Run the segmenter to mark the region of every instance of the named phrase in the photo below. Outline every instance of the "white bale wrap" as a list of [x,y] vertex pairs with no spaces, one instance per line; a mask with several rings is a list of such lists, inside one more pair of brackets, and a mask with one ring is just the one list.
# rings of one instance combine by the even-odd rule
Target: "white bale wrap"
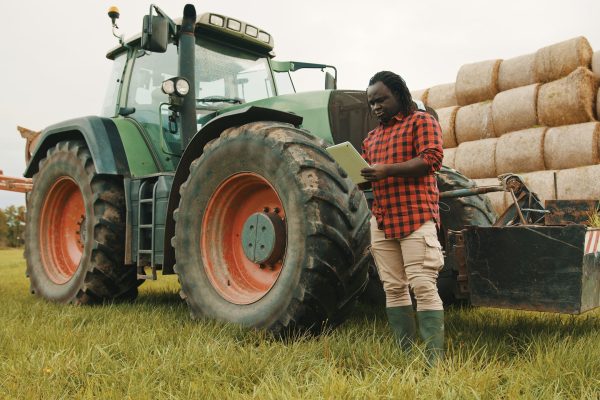
[[473,179],[483,178],[487,178],[496,176],[495,156],[496,144],[498,139],[494,138],[477,140],[460,144],[456,151],[455,160],[455,168],[466,176]]
[[443,149],[443,158],[442,165],[444,165],[451,168],[455,168],[455,161],[456,149],[458,148],[454,147],[456,148],[447,148]]
[[545,170],[544,157],[544,134],[548,128],[544,127],[538,127],[505,134],[498,139],[495,156],[496,170],[496,174],[511,173],[516,173]]
[[511,132],[529,128],[538,124],[537,117],[537,100],[539,84],[533,84],[531,85],[517,88],[502,92],[496,95],[492,103],[492,117],[496,136],[500,136],[507,132]]
[[594,122],[550,128],[546,133],[544,143],[544,154],[545,164],[548,169],[565,169],[597,164],[600,160],[599,156],[600,134],[600,123]]
[[455,132],[455,125],[456,115],[458,111],[459,107],[454,105],[453,107],[449,107],[438,109],[436,111],[438,115],[438,119],[443,135],[443,148],[452,148],[457,147],[458,143],[456,139]]
[[521,175],[525,183],[529,188],[532,191],[537,194],[543,205],[546,200],[556,200],[556,190],[555,175],[556,171],[538,171]]
[[592,57],[591,66],[592,71],[596,77],[596,78],[600,79],[600,51],[595,51],[597,52],[594,52]]
[[534,69],[535,53],[533,53],[509,59],[503,60],[499,67],[498,84],[499,91],[504,91],[519,87],[530,85],[536,82],[535,78]]
[[600,185],[597,183],[600,182],[600,165],[589,166],[562,170],[556,172],[557,199],[566,200],[600,200]]
[[556,80],[566,76],[579,67],[583,67],[588,68],[590,65],[593,51],[589,43],[585,37],[577,37],[572,39],[558,43],[539,49],[535,54],[535,58],[534,69],[536,82],[548,82]]
[[489,101],[460,107],[456,115],[455,124],[455,133],[456,139],[459,144],[465,142],[478,140],[486,138],[492,138],[496,136],[494,130],[492,115],[492,102]]
[[468,64],[463,65],[459,70],[457,76],[455,89],[458,105],[462,106],[482,102],[488,100],[492,100],[498,92],[498,71],[502,60],[491,60]]
[[553,126],[558,126],[576,124],[595,120],[594,106],[597,93],[597,86],[596,79],[591,71],[582,67],[578,68],[566,77],[543,85],[539,88],[537,104],[538,120],[540,125]]
[[[499,192],[491,192],[484,194],[489,198],[496,213],[500,215],[506,210],[507,206],[507,200],[506,192],[503,191]],[[478,187],[491,186],[496,186],[500,185],[500,181],[496,178],[485,178],[483,179],[474,179],[474,181]]]
[[419,90],[411,91],[411,98],[414,100],[419,100],[426,104],[427,104],[427,100],[429,89],[428,87],[427,89],[423,89]]
[[458,105],[455,93],[455,83],[448,83],[434,86],[430,88],[428,93],[427,100],[427,105],[435,109],[454,106]]

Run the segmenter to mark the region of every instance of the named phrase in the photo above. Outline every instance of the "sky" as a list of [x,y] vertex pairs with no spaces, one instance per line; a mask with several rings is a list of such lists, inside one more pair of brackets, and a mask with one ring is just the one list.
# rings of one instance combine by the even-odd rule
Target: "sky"
[[[338,87],[342,89],[365,89],[369,78],[379,70],[391,70],[403,76],[412,91],[454,81],[461,64],[493,59],[506,59],[533,52],[542,47],[578,36],[585,36],[595,50],[600,50],[600,0],[495,0],[416,1],[392,0],[359,1],[355,0],[301,0],[293,2],[282,0],[204,0],[193,3],[199,14],[210,11],[232,16],[260,27],[274,36],[276,59],[334,64],[338,70]],[[122,15],[117,24],[127,39],[141,30],[143,15],[148,13],[150,3],[142,0],[68,0],[42,1],[22,0],[3,3],[2,10],[4,15],[0,30],[3,51],[0,60],[3,94],[0,98],[0,168],[7,176],[22,176],[25,166],[23,141],[16,129],[17,124],[36,131],[66,119],[99,114],[112,64],[104,55],[118,43],[113,36],[107,11],[110,6],[117,5]],[[174,0],[154,1],[173,18],[180,17],[186,1]],[[25,204],[24,194],[0,191],[0,207]]]

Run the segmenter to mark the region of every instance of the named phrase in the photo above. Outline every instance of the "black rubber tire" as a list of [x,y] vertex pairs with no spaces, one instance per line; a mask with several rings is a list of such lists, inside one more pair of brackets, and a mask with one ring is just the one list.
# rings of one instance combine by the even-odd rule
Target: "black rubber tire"
[[[447,229],[460,230],[466,225],[491,226],[495,221],[497,216],[486,194],[459,198],[440,199],[440,206],[441,232],[446,232]],[[438,188],[440,192],[476,187],[475,182],[466,177],[456,170],[443,165],[437,176]],[[457,272],[445,267],[449,264],[446,263],[438,278],[438,291],[445,306],[449,306],[461,302],[456,295],[458,289],[457,282]],[[385,306],[385,294],[374,263],[371,259],[370,264],[370,280],[367,289],[360,301],[378,306]],[[443,234],[438,238],[445,249],[445,238]]]
[[[137,281],[135,268],[124,266],[125,201],[123,183],[121,178],[96,174],[91,154],[83,141],[72,140],[60,142],[54,147],[48,150],[46,157],[39,162],[39,170],[33,177],[33,188],[28,198],[25,237],[25,255],[31,292],[45,299],[56,302],[79,304],[92,304],[110,300],[131,300],[137,296]],[[47,195],[58,180],[67,176],[75,182],[83,198],[85,213],[85,218],[81,224],[83,253],[74,273],[67,282],[58,284],[49,277],[42,253],[47,250],[40,246],[48,246],[40,238],[45,236],[42,226],[42,214]]]
[[[274,122],[257,122],[226,130],[215,140],[206,145],[203,155],[192,163],[189,177],[180,189],[181,197],[179,207],[175,212],[176,227],[173,241],[176,257],[176,270],[184,297],[194,318],[203,316],[268,330],[279,335],[298,331],[319,333],[326,323],[331,326],[341,322],[343,316],[366,285],[369,236],[369,210],[364,196],[324,150],[324,142],[293,126]],[[216,188],[227,178],[241,171],[256,173],[268,181],[280,198],[285,211],[287,239],[282,271],[274,284],[263,297],[251,304],[234,304],[220,295],[210,282],[200,253],[201,227],[207,205]]]

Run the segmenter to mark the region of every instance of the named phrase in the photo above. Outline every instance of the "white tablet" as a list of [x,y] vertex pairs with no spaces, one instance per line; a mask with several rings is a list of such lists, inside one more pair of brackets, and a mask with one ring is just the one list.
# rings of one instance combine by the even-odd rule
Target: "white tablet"
[[335,160],[347,173],[355,185],[366,181],[360,173],[361,169],[368,167],[370,166],[355,149],[350,142],[344,142],[325,148],[328,152]]

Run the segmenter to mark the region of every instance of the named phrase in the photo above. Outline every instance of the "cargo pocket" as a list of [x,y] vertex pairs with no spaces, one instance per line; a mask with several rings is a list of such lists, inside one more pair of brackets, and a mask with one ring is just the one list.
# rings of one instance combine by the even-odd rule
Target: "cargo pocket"
[[444,260],[441,246],[437,237],[429,236],[424,236],[425,241],[426,245],[426,249],[424,263],[424,267],[434,269],[438,271],[442,269],[444,264]]

